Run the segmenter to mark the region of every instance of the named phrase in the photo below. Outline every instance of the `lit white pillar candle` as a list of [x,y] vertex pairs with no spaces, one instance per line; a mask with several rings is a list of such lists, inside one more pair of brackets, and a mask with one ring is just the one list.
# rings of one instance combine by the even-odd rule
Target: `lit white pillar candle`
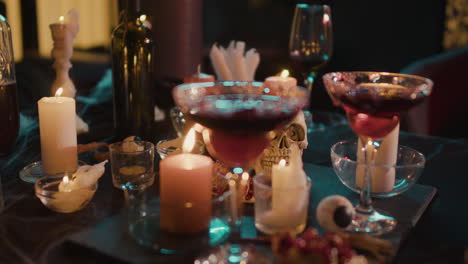
[[72,98],[59,96],[61,92],[59,88],[55,97],[44,97],[38,101],[38,108],[41,148],[42,164],[44,172],[50,175],[66,172],[72,172],[76,171],[78,162],[76,124],[75,117],[76,113],[75,106],[75,100]]

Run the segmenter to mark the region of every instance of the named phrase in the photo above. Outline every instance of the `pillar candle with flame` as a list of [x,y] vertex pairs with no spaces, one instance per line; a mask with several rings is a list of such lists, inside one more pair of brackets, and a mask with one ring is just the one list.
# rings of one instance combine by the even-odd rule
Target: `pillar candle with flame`
[[281,76],[271,76],[266,78],[263,85],[273,90],[278,89],[284,89],[293,87],[297,86],[297,79],[294,78],[289,76],[289,71],[287,70],[283,70],[280,75]]
[[54,97],[44,97],[38,101],[38,108],[40,135],[42,163],[43,169],[46,174],[51,175],[67,172],[72,172],[76,171],[78,162],[76,124],[75,117],[76,113],[75,106],[75,99],[61,96],[63,90],[59,88]]
[[205,231],[208,229],[211,216],[211,206],[213,163],[211,157],[189,153],[194,146],[195,142],[195,130],[191,129],[187,135],[182,147],[184,153],[169,156],[160,161],[160,194],[161,210],[160,225],[163,230],[175,233],[196,233]]

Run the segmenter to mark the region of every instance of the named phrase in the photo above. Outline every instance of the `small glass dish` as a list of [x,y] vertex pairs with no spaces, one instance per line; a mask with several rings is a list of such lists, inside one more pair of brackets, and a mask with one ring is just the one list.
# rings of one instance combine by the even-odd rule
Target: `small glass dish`
[[36,195],[46,207],[53,211],[63,213],[71,213],[83,209],[92,199],[98,187],[97,183],[88,187],[74,189],[68,192],[63,191],[59,191],[59,186],[62,181],[64,181],[66,174],[58,174],[60,175],[45,176],[38,179],[35,183],[35,193]]
[[[43,170],[42,161],[36,161],[25,166],[19,173],[19,177],[25,182],[31,183],[35,183],[38,179],[42,177],[47,176],[46,172]],[[78,165],[79,167],[85,165],[86,165],[86,163],[82,161],[78,160]],[[56,174],[59,175],[61,174]]]
[[[414,185],[423,171],[425,163],[425,158],[423,154],[411,148],[399,144],[397,152],[396,164],[392,166],[378,163],[374,164],[374,171],[371,186],[371,197],[384,198],[398,195],[406,191]],[[356,140],[351,141],[344,141],[334,144],[331,148],[331,159],[334,170],[341,182],[350,189],[356,193],[360,193],[360,184],[364,170],[367,166],[365,163],[357,162],[357,151],[358,145]]]

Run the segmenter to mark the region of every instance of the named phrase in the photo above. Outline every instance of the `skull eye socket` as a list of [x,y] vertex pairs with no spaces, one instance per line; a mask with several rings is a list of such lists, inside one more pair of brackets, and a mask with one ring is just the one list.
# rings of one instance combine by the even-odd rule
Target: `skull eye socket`
[[305,138],[305,132],[303,128],[303,127],[298,124],[292,124],[287,128],[286,133],[287,137],[292,140],[296,142],[303,141]]

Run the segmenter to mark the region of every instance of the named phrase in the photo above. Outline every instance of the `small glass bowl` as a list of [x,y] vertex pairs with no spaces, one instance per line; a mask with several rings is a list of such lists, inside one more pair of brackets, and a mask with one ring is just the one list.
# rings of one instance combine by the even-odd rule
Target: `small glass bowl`
[[[396,165],[391,166],[389,165],[376,163],[374,166],[374,174],[372,180],[372,188],[371,197],[383,198],[395,196],[407,191],[412,186],[413,186],[423,171],[425,163],[425,158],[423,154],[409,147],[398,145]],[[356,193],[360,193],[360,184],[357,183],[362,181],[362,176],[367,165],[362,162],[357,162],[357,140],[352,141],[344,141],[334,144],[331,149],[331,159],[334,170],[341,182],[350,189]]]
[[59,191],[59,186],[66,174],[58,174],[60,175],[45,176],[38,179],[35,183],[35,193],[36,195],[46,207],[56,212],[65,213],[71,213],[83,209],[92,199],[98,187],[97,183],[89,187],[73,189],[73,190],[69,192]]

